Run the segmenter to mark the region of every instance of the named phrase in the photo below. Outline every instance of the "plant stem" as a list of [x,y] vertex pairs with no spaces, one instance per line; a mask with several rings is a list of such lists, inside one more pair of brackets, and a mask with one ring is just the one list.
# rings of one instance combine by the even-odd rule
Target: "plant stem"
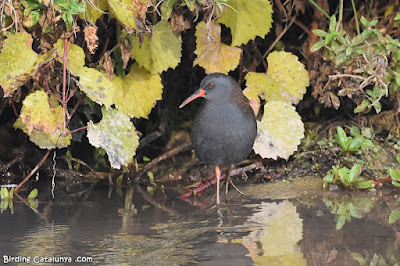
[[330,17],[317,3],[313,0],[309,0],[310,3],[316,8],[324,15],[329,19]]
[[360,29],[358,19],[356,7],[354,1],[355,0],[351,0],[354,14],[356,26],[358,36],[359,34],[360,36]]

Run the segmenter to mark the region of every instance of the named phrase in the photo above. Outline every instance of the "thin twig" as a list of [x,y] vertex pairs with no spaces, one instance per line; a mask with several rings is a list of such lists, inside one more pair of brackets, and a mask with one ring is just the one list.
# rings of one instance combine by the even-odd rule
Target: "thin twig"
[[47,151],[47,152],[42,159],[36,166],[28,175],[15,189],[14,192],[17,192],[20,187],[26,182],[27,182],[32,175],[40,168],[45,161],[52,150],[51,149]]

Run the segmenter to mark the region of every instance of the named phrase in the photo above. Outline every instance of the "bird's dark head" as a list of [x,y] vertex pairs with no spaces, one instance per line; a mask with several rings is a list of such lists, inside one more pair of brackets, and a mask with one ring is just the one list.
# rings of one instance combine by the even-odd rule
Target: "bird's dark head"
[[213,73],[206,76],[202,81],[199,89],[186,99],[178,108],[181,108],[190,102],[197,98],[202,97],[209,101],[216,102],[224,102],[230,99],[234,91],[236,90],[240,91],[239,86],[235,80],[229,76],[225,74],[219,73]]

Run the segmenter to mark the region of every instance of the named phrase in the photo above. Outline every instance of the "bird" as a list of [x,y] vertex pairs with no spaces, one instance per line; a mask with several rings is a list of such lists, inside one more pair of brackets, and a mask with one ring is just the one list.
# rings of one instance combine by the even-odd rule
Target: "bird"
[[255,139],[257,135],[257,125],[255,116],[248,99],[243,93],[238,83],[231,77],[222,73],[213,73],[208,75],[201,81],[199,89],[182,102],[179,108],[183,107],[194,100],[200,97],[204,98],[203,102],[193,121],[191,133],[192,146],[197,157],[207,165],[215,168],[217,188],[216,197],[216,205],[220,204],[220,190],[221,166],[228,166],[228,171],[226,179],[226,192],[227,192],[230,175],[230,169],[232,165],[241,162],[251,153]]

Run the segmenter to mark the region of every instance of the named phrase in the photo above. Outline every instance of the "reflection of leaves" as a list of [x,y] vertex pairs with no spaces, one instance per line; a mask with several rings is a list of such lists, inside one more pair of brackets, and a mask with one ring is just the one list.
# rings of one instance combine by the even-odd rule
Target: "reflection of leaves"
[[[296,211],[296,207],[290,202],[286,200],[279,203],[274,202],[272,203],[262,202],[259,207],[259,211],[253,214],[248,220],[247,224],[250,224],[250,228],[256,228],[242,238],[242,244],[249,249],[250,254],[256,265],[306,265],[306,261],[297,244],[302,238],[302,229],[303,223]],[[258,249],[253,251],[254,246]],[[262,256],[259,255],[260,251],[260,248]]]
[[399,208],[397,209],[396,209],[392,211],[391,212],[389,216],[389,224],[393,224],[400,219],[400,208]]
[[367,197],[355,196],[356,197],[344,196],[339,199],[329,200],[331,199],[324,199],[324,203],[331,213],[335,215],[336,225],[336,230],[340,230],[344,225],[346,221],[350,223],[352,218],[362,218],[366,214],[370,212],[373,206],[373,203],[371,199]]
[[241,53],[241,49],[224,44],[221,41],[221,26],[217,24],[210,22],[207,28],[207,24],[201,21],[196,27],[196,48],[195,53],[197,56],[193,63],[194,65],[198,65],[204,68],[206,73],[211,73],[215,72],[226,73],[234,69],[238,66]]

